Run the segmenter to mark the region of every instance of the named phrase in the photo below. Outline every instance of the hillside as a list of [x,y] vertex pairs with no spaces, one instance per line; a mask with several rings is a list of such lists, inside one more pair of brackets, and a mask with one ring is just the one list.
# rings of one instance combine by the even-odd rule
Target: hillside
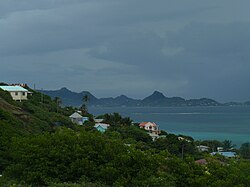
[[[28,101],[18,102],[13,101],[8,92],[0,91],[0,186],[65,186],[69,187],[92,186],[104,187],[113,186],[159,186],[163,187],[178,186],[219,186],[247,186],[250,182],[249,176],[250,172],[249,167],[250,163],[243,159],[229,159],[219,156],[212,156],[206,153],[197,152],[196,144],[208,143],[212,148],[216,145],[222,146],[223,143],[216,141],[195,142],[193,138],[181,135],[177,135],[161,132],[165,136],[154,141],[150,137],[145,130],[141,129],[128,117],[124,118],[117,113],[103,115],[104,122],[111,125],[106,132],[102,133],[93,128],[94,124],[90,122],[81,126],[76,126],[71,123],[67,116],[75,110],[69,107],[58,109],[56,102],[49,97],[33,90],[33,94]],[[149,100],[157,98],[165,99],[165,96],[159,93],[155,93],[152,97],[147,98],[144,102],[152,102]],[[201,166],[194,161],[201,158],[205,158],[208,163],[205,167]],[[126,102],[126,96],[121,96],[120,99]]]
[[105,98],[98,98],[93,95],[89,92],[85,91],[79,93],[73,92],[69,90],[66,88],[61,88],[63,89],[51,91],[47,90],[43,90],[42,92],[54,98],[56,97],[60,97],[63,103],[63,105],[68,106],[78,106],[82,105],[82,99],[84,95],[88,95],[89,99],[89,106],[115,107],[119,106],[136,107],[169,107],[192,106],[219,106],[223,105],[214,100],[206,98],[197,99],[193,99],[187,100],[180,97],[166,97],[163,93],[156,91],[154,93],[147,97],[143,99],[136,99],[130,98],[124,95],[119,96],[114,98],[113,97]]
[[56,102],[52,100],[49,96],[43,95],[43,102],[41,102],[41,93],[40,93],[33,90],[29,90],[33,93],[29,100],[20,102],[13,101],[9,93],[2,90],[0,90],[0,101],[1,119],[5,119],[5,115],[10,115],[12,118],[7,120],[12,121],[18,121],[17,125],[18,124],[22,125],[22,129],[30,133],[39,133],[50,130],[55,124],[59,122],[63,125],[67,126],[71,124],[67,116],[73,111],[68,111],[64,109],[60,108],[60,111],[57,112],[57,106]]
[[21,137],[29,135],[40,134],[47,132],[52,132],[59,123],[61,127],[62,126],[71,127],[73,124],[69,120],[67,116],[71,111],[67,111],[61,108],[58,114],[56,111],[57,107],[55,102],[48,96],[44,96],[43,104],[40,102],[41,98],[41,93],[31,90],[29,90],[33,92],[33,96],[27,101],[19,102],[13,101],[9,93],[2,90],[0,90],[0,129],[1,127],[0,136],[0,174],[7,164],[4,160],[8,160],[8,148],[12,138],[15,137]]

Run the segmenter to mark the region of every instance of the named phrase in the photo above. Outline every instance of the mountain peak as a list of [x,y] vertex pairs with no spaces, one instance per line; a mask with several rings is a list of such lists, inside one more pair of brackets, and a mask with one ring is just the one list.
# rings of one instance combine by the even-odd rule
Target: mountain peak
[[153,94],[152,94],[144,99],[142,100],[147,101],[157,101],[167,98],[163,95],[164,94],[158,91],[154,91]]
[[166,98],[163,93],[162,93],[158,91],[154,91],[152,95],[149,96],[150,98],[155,99],[165,99]]
[[158,91],[154,91],[152,95],[156,96],[163,97],[165,98],[164,94]]
[[62,91],[71,91],[65,87],[63,87],[59,90]]

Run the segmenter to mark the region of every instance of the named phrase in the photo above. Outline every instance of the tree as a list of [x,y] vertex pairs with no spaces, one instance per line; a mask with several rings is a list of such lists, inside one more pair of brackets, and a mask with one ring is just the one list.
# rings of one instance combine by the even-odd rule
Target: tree
[[82,99],[83,103],[80,109],[82,112],[82,114],[88,114],[88,110],[87,106],[90,99],[88,95],[86,94],[85,94]]
[[246,142],[248,143],[243,143],[240,148],[240,153],[242,157],[246,159],[250,159],[250,142]]
[[[122,138],[125,139],[131,138],[137,141],[147,142],[148,143],[152,141],[151,137],[150,137],[144,129],[140,129],[139,127],[133,126],[123,126],[125,127],[120,127],[114,130],[117,132],[119,132]],[[111,129],[112,131],[112,128]]]
[[105,122],[109,124],[114,127],[127,126],[133,125],[132,124],[132,120],[128,117],[124,117],[124,118],[118,113],[115,113],[111,114],[105,114],[103,117]]
[[61,101],[60,97],[55,97],[54,100],[56,102],[57,108],[57,112],[58,114],[60,104],[62,103],[62,99]]
[[234,145],[233,145],[231,140],[226,140],[224,141],[223,142],[223,147],[224,151],[229,151],[230,150],[234,147],[236,146]]

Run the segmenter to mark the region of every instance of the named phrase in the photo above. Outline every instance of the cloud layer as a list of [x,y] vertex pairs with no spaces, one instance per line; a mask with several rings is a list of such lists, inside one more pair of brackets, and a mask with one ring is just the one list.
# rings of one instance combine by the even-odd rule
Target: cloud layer
[[0,80],[7,82],[26,82],[30,85],[36,84],[38,88],[55,89],[65,86],[76,91],[88,90],[99,96],[112,96],[123,94],[133,97],[141,98],[149,94],[154,90],[159,90],[170,96],[180,96],[188,98],[201,97],[211,97],[220,101],[239,100],[250,100],[250,88],[248,84],[250,77],[250,52],[250,14],[247,9],[250,5],[249,1],[243,0],[237,1],[229,0],[201,2],[196,0],[182,1],[159,0],[155,2],[147,0],[126,1],[116,0],[88,0],[84,1],[76,0],[48,0],[40,1],[22,0],[0,1]]

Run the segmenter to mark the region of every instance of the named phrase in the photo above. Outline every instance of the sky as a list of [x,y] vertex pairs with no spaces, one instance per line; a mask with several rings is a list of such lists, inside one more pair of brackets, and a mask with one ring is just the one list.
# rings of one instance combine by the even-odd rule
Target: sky
[[35,84],[37,89],[54,90],[64,87],[76,92],[89,91],[97,97],[117,96],[123,94],[135,98],[144,98],[156,90],[160,91],[169,97],[178,96],[188,99],[207,97],[223,102],[234,101],[246,101],[250,99],[250,0],[154,0],[35,0],[0,0],[0,82],[13,83],[27,83],[31,88]]

